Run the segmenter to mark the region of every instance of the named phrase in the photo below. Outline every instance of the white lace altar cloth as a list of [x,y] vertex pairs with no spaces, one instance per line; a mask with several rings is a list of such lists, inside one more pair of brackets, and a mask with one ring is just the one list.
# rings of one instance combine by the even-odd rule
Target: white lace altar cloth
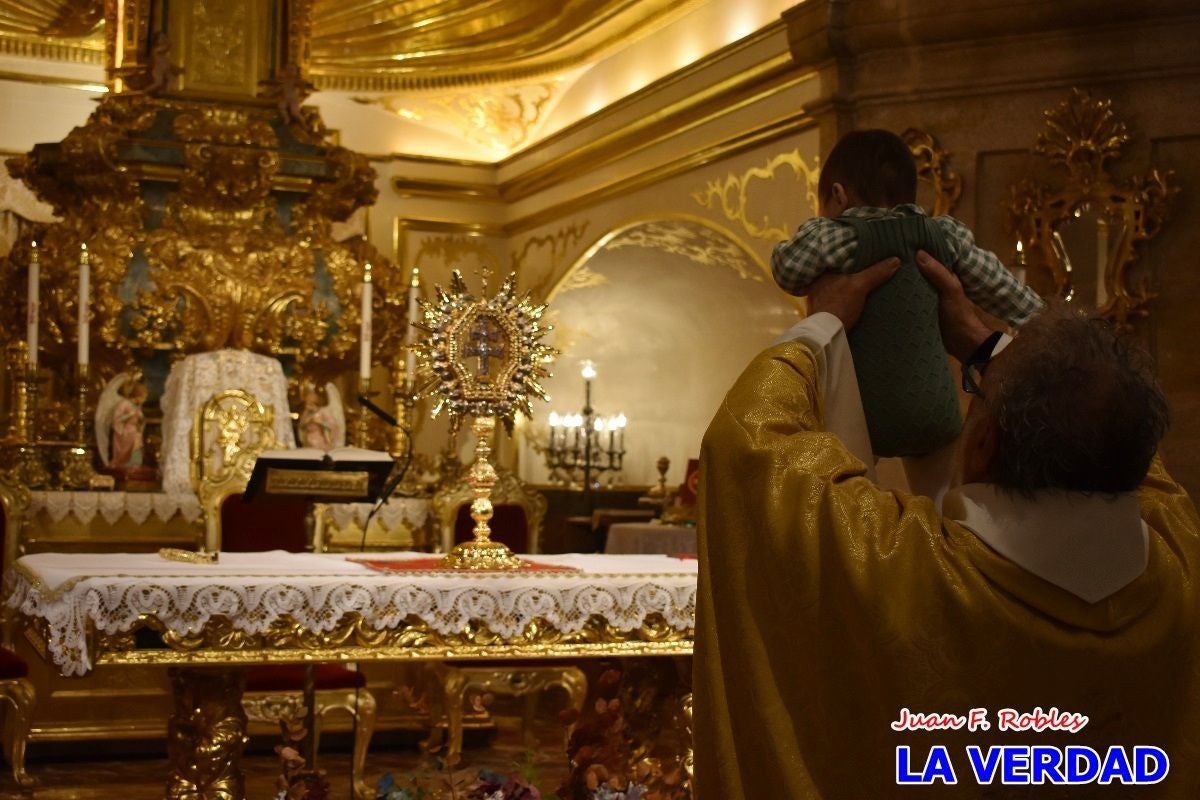
[[[397,529],[402,523],[412,529],[418,529],[424,525],[432,512],[432,505],[429,499],[391,497],[372,519],[372,523],[379,522],[387,530]],[[361,529],[374,507],[374,503],[336,503],[328,506],[328,517],[337,529],[346,529],[353,524]]]
[[60,491],[35,491],[31,493],[30,517],[43,510],[56,524],[70,515],[85,524],[90,523],[98,513],[108,524],[114,524],[119,520],[126,517],[138,524],[144,523],[152,514],[164,523],[177,515],[190,524],[201,518],[202,510],[196,495],[190,494],[167,495],[163,493]]
[[[16,564],[8,604],[26,616],[46,621],[49,655],[64,675],[86,674],[93,666],[87,636],[89,625],[108,634],[129,631],[143,614],[152,616],[167,629],[184,636],[197,633],[214,617],[227,617],[237,629],[253,634],[263,633],[277,618],[288,616],[314,634],[332,630],[343,616],[356,611],[377,629],[395,628],[413,614],[439,633],[456,634],[473,620],[485,624],[500,637],[514,637],[537,618],[565,633],[578,631],[596,614],[621,631],[635,630],[656,612],[679,631],[695,628],[697,562],[658,555],[535,555],[537,562],[576,568],[578,572],[455,573],[442,571],[379,572],[346,560],[354,555],[271,553],[222,553],[218,565],[197,565],[164,560],[156,554],[85,554],[47,553],[24,556]],[[422,553],[371,554],[371,559],[429,559]]]
[[163,446],[162,472],[164,492],[168,494],[185,494],[193,492],[189,472],[191,431],[197,412],[214,395],[229,389],[240,389],[252,395],[262,404],[274,408],[274,434],[283,447],[290,448],[296,445],[287,397],[287,383],[279,361],[271,357],[240,350],[226,349],[189,356],[171,368],[161,401]]

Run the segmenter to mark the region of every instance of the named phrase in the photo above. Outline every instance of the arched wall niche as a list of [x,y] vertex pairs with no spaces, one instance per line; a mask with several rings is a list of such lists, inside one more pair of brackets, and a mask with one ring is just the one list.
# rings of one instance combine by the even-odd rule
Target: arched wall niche
[[562,352],[545,384],[551,400],[533,422],[521,421],[519,440],[519,472],[526,481],[545,483],[551,475],[535,445],[546,442],[548,412],[581,413],[584,403],[584,382],[579,372],[582,360],[594,361],[598,373],[592,387],[592,405],[600,415],[626,414],[625,465],[616,482],[643,486],[657,481],[656,460],[665,454],[671,461],[668,481],[681,481],[688,458],[698,457],[702,436],[727,389],[749,360],[801,317],[802,303],[777,289],[761,256],[729,228],[696,215],[676,214],[625,221],[595,239],[549,291],[549,319],[555,327],[552,341]]

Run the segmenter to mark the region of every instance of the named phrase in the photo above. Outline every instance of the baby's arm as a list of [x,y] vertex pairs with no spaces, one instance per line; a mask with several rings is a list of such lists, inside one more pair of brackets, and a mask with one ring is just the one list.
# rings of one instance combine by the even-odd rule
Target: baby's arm
[[854,248],[856,241],[852,227],[823,217],[815,217],[804,222],[790,241],[781,242],[774,248],[771,259],[773,276],[780,288],[793,295],[804,295],[813,281],[826,271],[831,269],[840,272],[849,272],[853,265]]
[[936,219],[947,235],[948,242],[957,257],[952,268],[961,281],[966,295],[982,309],[1014,326],[1019,326],[1042,310],[1045,305],[1037,293],[1017,279],[1000,261],[994,253],[978,247],[970,230],[963,222],[951,217],[943,216]]

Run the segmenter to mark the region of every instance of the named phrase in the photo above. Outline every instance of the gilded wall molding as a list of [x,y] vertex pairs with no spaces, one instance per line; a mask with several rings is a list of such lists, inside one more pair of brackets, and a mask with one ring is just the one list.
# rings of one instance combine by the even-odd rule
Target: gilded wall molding
[[584,220],[561,228],[552,234],[530,237],[523,242],[520,249],[511,255],[511,266],[513,271],[527,280],[533,267],[527,262],[535,253],[548,261],[548,266],[542,271],[543,279],[531,289],[532,296],[539,298],[544,297],[554,276],[558,274],[561,265],[569,252],[579,244],[589,227],[589,221]]
[[566,201],[548,207],[505,224],[504,231],[509,236],[539,228],[604,202],[665,182],[671,178],[732,156],[808,130],[816,126],[818,121],[802,111],[733,135],[717,143],[680,156],[650,169],[591,188]]
[[550,302],[561,293],[601,285],[606,282],[603,276],[593,272],[588,265],[597,254],[606,249],[625,247],[644,247],[661,250],[687,259],[698,265],[730,268],[742,278],[760,282],[771,273],[769,265],[732,231],[706,218],[691,214],[672,214],[665,216],[643,217],[625,221],[597,239],[553,282],[546,294],[546,301]]
[[[460,239],[465,242],[473,242],[486,249],[479,241],[482,238],[504,238],[504,232],[500,227],[484,223],[474,223],[430,218],[396,217],[393,222],[393,257],[397,265],[408,263],[408,255],[411,245],[410,238],[435,234],[439,234],[443,240]],[[411,263],[415,266],[423,266],[415,259],[422,254],[419,248],[413,255]],[[419,246],[424,246],[425,238]]]
[[765,264],[744,245],[726,233],[718,232],[711,227],[680,219],[653,220],[625,230],[609,240],[605,249],[612,250],[633,247],[668,253],[684,258],[699,266],[730,269],[743,279],[759,282],[764,280]]
[[748,209],[751,187],[756,183],[771,183],[775,181],[778,171],[783,168],[790,168],[793,176],[804,184],[805,198],[814,215],[817,211],[817,185],[819,166],[815,159],[810,166],[798,148],[791,151],[778,154],[762,165],[752,167],[739,175],[731,172],[723,178],[710,181],[704,188],[692,191],[691,198],[705,208],[721,211],[729,221],[739,224],[748,235],[755,238],[777,241],[789,238],[791,231],[786,223],[773,224],[767,214],[758,220],[750,220]]
[[[521,159],[530,158],[536,165],[500,185],[501,194],[508,201],[521,200],[542,191],[569,176],[596,169],[662,142],[677,138],[714,120],[748,107],[769,97],[792,88],[812,78],[813,72],[797,72],[787,56],[777,56],[661,107],[652,113],[638,116],[630,123],[598,136],[594,135],[557,155],[549,155],[555,147],[569,143],[572,137],[584,131],[580,123],[560,131],[498,164],[501,169]],[[589,117],[584,123],[593,124]]]
[[461,200],[465,201],[498,204],[502,201],[496,184],[475,183],[454,181],[425,180],[395,177],[391,181],[392,190],[401,198],[418,197]]

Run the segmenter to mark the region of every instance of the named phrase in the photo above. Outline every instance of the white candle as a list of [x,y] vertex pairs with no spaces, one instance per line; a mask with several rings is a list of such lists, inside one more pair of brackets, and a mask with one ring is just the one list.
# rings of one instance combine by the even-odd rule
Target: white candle
[[90,262],[86,243],[82,243],[79,265],[78,327],[77,346],[77,360],[80,365],[89,365],[90,336],[89,313],[90,295]]
[[419,310],[418,303],[420,290],[419,275],[419,268],[414,265],[408,291],[408,300],[407,317],[408,327],[406,333],[406,378],[411,386],[415,381],[416,361],[416,354],[414,348],[417,336],[417,330],[412,324],[417,321]]
[[27,307],[27,330],[28,364],[31,369],[36,369],[38,365],[38,352],[40,276],[40,268],[37,241],[32,241],[32,252],[28,272]]
[[369,381],[371,373],[372,325],[372,296],[373,288],[371,270],[371,263],[365,265],[362,288],[361,327],[360,366],[359,372],[361,381]]

